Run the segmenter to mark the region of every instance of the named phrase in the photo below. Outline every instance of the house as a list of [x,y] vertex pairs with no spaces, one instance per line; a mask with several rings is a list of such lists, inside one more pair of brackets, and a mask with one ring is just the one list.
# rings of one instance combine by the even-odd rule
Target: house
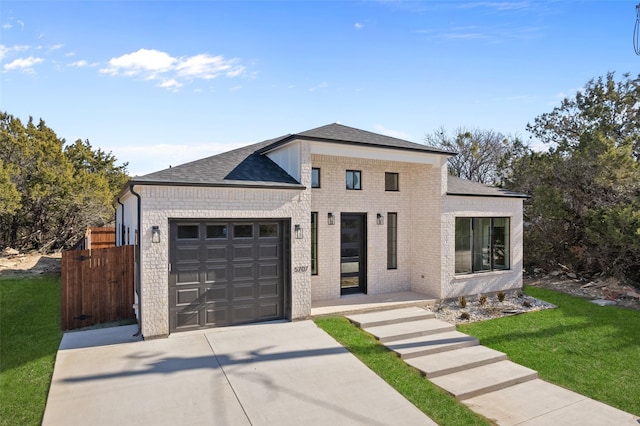
[[283,318],[298,319],[309,316],[312,301],[334,299],[356,293],[376,294],[411,290],[438,299],[521,288],[523,257],[522,247],[523,229],[522,211],[524,195],[451,177],[447,172],[447,159],[455,153],[337,124],[332,124],[299,133],[291,134],[132,179],[117,196],[117,245],[138,243],[136,309],[144,337],[164,336],[178,331]]

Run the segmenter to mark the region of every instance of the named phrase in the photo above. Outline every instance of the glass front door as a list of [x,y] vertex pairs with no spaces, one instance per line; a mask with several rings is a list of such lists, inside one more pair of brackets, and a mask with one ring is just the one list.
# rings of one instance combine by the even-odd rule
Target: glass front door
[[359,214],[345,213],[341,215],[341,294],[366,293],[366,214]]

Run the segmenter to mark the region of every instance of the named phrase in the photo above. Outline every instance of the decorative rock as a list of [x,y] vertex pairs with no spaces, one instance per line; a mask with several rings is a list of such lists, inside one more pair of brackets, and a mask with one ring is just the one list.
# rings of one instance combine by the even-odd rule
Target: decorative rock
[[592,300],[591,302],[599,306],[612,306],[616,305],[616,302],[612,300],[596,299],[597,300]]
[[18,250],[8,247],[2,251],[2,255],[6,257],[15,256],[20,254],[20,252]]
[[562,273],[561,271],[555,270],[557,271],[553,271],[548,275],[554,276],[552,277],[557,277],[561,275]]
[[567,274],[567,277],[571,279],[576,279],[578,278],[576,274],[572,272]]

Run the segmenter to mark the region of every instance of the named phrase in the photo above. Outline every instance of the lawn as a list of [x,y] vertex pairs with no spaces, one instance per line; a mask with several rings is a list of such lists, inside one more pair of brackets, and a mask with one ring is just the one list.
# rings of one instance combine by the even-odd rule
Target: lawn
[[491,424],[487,420],[473,412],[427,380],[423,378],[420,372],[407,364],[368,334],[352,325],[347,319],[340,317],[316,318],[315,323],[324,330],[356,356],[366,365],[432,419],[440,425],[486,425]]
[[0,425],[40,425],[43,415],[57,351],[62,335],[60,328],[60,275],[47,275],[33,278],[0,279]]
[[458,326],[459,331],[479,338],[481,344],[506,353],[515,362],[536,370],[543,379],[636,415],[640,415],[640,321],[640,311],[630,310],[617,307],[600,307],[586,300],[550,290],[528,286],[524,292],[529,295],[552,303],[559,308]]

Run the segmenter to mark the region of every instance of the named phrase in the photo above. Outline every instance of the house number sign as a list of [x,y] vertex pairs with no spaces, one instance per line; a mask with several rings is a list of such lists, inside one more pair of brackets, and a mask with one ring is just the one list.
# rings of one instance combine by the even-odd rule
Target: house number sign
[[308,269],[308,265],[304,266],[300,266],[294,267],[294,273],[302,273],[307,271]]

